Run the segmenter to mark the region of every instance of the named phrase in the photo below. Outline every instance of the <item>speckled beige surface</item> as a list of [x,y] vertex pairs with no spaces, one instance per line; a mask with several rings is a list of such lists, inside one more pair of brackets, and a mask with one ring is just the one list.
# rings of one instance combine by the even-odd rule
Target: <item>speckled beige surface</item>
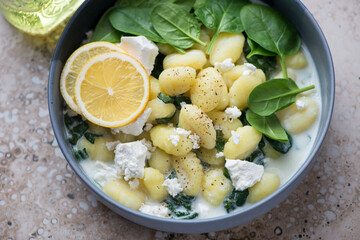
[[264,215],[244,225],[224,231],[199,235],[180,235],[157,232],[132,223],[118,216],[96,201],[86,188],[67,165],[54,139],[47,108],[47,78],[51,55],[44,47],[39,47],[34,40],[12,28],[4,19],[0,17],[0,182],[0,239],[299,239],[359,239],[360,233],[360,187],[358,174],[360,166],[358,161],[360,157],[360,64],[360,0],[339,1],[331,0],[302,0],[320,24],[328,40],[333,56],[336,72],[336,104],[330,129],[323,147],[312,171],[292,194],[277,207]]

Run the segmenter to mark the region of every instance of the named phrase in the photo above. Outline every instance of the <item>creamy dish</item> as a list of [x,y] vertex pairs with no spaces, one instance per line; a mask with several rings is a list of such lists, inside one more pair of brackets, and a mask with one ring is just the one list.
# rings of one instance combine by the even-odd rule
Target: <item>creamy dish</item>
[[[295,46],[291,55],[279,45],[276,54],[256,44],[257,37],[250,38],[252,32],[246,28],[247,20],[243,18],[246,34],[240,33],[217,32],[206,27],[204,20],[199,35],[202,44],[198,43],[182,50],[169,43],[152,41],[144,36],[123,36],[117,45],[127,54],[139,61],[150,76],[150,87],[149,100],[141,115],[128,124],[115,128],[105,128],[86,120],[68,108],[63,112],[70,142],[74,147],[74,153],[87,176],[111,198],[130,208],[158,217],[187,219],[215,217],[243,209],[269,196],[292,177],[304,162],[312,149],[319,125],[318,115],[321,110],[321,99],[317,72],[310,54],[304,44]],[[201,21],[206,4],[224,4],[209,2],[194,10]],[[257,10],[258,5],[249,4],[250,9]],[[289,26],[288,36],[294,34]],[[295,36],[291,41],[297,41]]]

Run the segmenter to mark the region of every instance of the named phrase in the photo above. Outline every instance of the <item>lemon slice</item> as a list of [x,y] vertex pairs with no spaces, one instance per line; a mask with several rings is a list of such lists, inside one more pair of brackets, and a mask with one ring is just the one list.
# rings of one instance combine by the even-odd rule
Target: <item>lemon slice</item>
[[99,54],[107,52],[116,51],[125,53],[125,51],[118,46],[112,43],[99,41],[100,42],[95,42],[84,45],[77,49],[68,59],[63,69],[60,80],[60,87],[61,93],[67,104],[71,109],[80,114],[81,112],[76,103],[75,99],[75,95],[74,88],[76,79],[79,73],[86,62],[92,57]]
[[150,93],[150,83],[148,74],[140,62],[126,53],[114,52],[110,52],[97,55],[89,60],[84,66],[78,76],[75,86],[75,95],[77,104],[83,116],[90,121],[98,125],[111,128],[124,126],[134,121],[138,116],[142,114],[146,107]]

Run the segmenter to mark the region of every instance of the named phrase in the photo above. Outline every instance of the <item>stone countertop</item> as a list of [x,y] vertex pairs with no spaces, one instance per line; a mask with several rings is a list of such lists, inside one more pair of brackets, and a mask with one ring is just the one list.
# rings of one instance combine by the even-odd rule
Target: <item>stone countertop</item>
[[360,187],[358,174],[360,151],[360,113],[358,109],[360,102],[360,0],[341,1],[329,0],[302,0],[318,21],[326,36],[332,52],[336,71],[336,101],[332,122],[322,149],[311,172],[291,195],[271,211],[246,224],[224,231],[195,235],[172,234],[151,230],[133,223],[113,213],[96,200],[68,166],[54,138],[47,109],[47,80],[51,54],[30,37],[12,28],[1,16],[0,19],[0,154],[0,239],[301,239],[358,239],[360,232],[358,225],[360,221]]

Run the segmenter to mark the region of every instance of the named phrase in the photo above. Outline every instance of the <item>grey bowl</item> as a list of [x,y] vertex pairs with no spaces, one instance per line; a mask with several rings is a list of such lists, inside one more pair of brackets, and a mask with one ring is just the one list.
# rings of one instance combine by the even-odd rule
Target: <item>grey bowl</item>
[[273,194],[267,198],[242,211],[236,211],[224,216],[209,219],[187,220],[164,219],[143,214],[123,206],[109,197],[93,184],[84,173],[73,155],[70,145],[67,140],[63,118],[63,110],[64,102],[60,94],[59,81],[61,72],[65,62],[72,52],[77,48],[86,37],[85,33],[93,28],[104,11],[116,2],[114,1],[89,0],[82,5],[70,20],[59,41],[51,63],[48,86],[48,99],[51,122],[58,143],[66,159],[75,172],[104,205],[125,218],[129,220],[147,227],[164,231],[180,233],[196,233],[211,232],[230,228],[247,222],[265,213],[281,202],[293,191],[306,175],[312,166],[316,155],[321,146],[330,123],[334,101],[334,91],[335,85],[333,64],[329,48],[325,38],[319,26],[305,6],[298,0],[269,0],[265,2],[279,11],[292,21],[300,33],[303,40],[308,47],[313,58],[319,74],[322,98],[322,110],[320,116],[320,128],[311,153],[296,174]]

